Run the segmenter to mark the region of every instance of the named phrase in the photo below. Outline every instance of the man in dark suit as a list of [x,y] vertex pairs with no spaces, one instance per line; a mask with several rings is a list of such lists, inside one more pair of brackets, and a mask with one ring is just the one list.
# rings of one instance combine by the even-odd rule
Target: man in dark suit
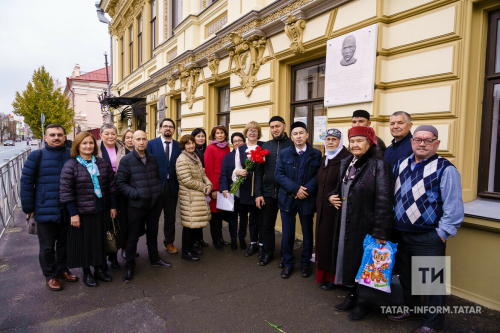
[[176,171],[176,161],[181,152],[179,143],[172,138],[175,131],[175,124],[173,120],[166,118],[160,122],[159,128],[161,136],[148,142],[146,150],[156,158],[159,167],[163,191],[162,197],[159,199],[163,206],[164,220],[164,247],[168,252],[173,254],[179,252],[173,244],[175,239],[175,231],[176,209],[178,198],[179,186]]
[[275,172],[275,180],[279,184],[278,205],[281,213],[283,236],[282,249],[284,260],[284,267],[280,276],[285,279],[290,277],[294,269],[295,261],[293,250],[295,235],[296,215],[299,214],[303,237],[303,248],[300,262],[302,276],[306,278],[312,274],[311,263],[313,244],[313,232],[314,214],[316,210],[316,199],[318,183],[317,178],[322,156],[321,152],[307,143],[308,135],[306,124],[302,122],[294,122],[291,127],[291,136],[294,146],[284,149],[279,156]]

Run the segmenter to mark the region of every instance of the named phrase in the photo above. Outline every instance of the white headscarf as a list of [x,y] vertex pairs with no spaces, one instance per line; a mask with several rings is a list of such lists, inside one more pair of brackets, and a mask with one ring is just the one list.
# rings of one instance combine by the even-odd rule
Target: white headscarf
[[[325,144],[325,157],[326,155],[325,162],[325,166],[327,166],[330,159],[332,159],[338,155],[339,154],[343,147],[343,135],[341,131],[333,128],[334,129],[329,129],[326,131]],[[333,136],[339,138],[340,140],[338,147],[332,151],[328,151],[326,147],[326,138],[329,136]]]

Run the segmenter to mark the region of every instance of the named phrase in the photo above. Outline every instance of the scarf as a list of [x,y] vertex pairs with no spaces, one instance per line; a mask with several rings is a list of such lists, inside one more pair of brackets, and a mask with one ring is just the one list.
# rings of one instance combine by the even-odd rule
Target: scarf
[[343,147],[343,134],[339,131],[335,129],[329,129],[327,133],[327,136],[334,136],[339,138],[340,140],[338,147],[332,151],[328,151],[326,147],[326,137],[325,140],[325,151],[326,155],[325,162],[325,166],[327,166],[329,161],[330,160],[334,158],[339,154]]
[[100,176],[99,170],[96,164],[95,165],[96,159],[93,155],[90,163],[86,161],[79,155],[76,158],[78,162],[88,169],[87,170],[91,176],[92,182],[94,187],[94,191],[96,195],[98,198],[102,198],[102,194],[98,178],[99,174]]
[[187,156],[196,166],[200,161],[199,157],[195,153],[191,154],[187,152],[184,150],[183,149],[182,154],[183,154]]
[[228,143],[227,141],[220,142],[216,140],[212,140],[210,143],[217,146],[217,147],[222,149],[226,147]]
[[348,180],[350,180],[354,179],[355,175],[356,169],[354,165],[357,162],[358,158],[359,157],[354,156],[347,170],[343,180],[345,184]]

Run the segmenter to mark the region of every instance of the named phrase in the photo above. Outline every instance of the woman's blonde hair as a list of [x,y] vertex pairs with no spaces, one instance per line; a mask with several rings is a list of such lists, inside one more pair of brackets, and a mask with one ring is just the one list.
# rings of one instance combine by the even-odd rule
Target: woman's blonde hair
[[258,131],[258,138],[256,139],[260,139],[262,137],[262,133],[260,124],[259,123],[255,121],[250,121],[245,127],[243,131],[243,135],[247,138],[247,133],[249,129],[257,129]]

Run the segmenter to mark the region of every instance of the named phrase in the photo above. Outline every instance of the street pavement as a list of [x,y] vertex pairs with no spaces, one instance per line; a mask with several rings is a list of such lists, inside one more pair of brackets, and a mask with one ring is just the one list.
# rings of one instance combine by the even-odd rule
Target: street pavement
[[[99,282],[99,288],[86,287],[82,282],[72,283],[63,282],[64,290],[56,292],[47,290],[38,262],[38,241],[36,236],[27,234],[22,211],[16,211],[16,229],[11,229],[0,240],[0,331],[13,332],[239,332],[280,332],[265,322],[280,325],[281,332],[408,332],[419,325],[419,321],[392,323],[378,311],[361,322],[351,322],[347,320],[348,313],[335,311],[334,305],[343,301],[346,292],[342,289],[326,292],[321,290],[314,277],[302,278],[298,270],[287,280],[281,280],[277,260],[265,267],[260,267],[256,256],[245,258],[243,250],[231,251],[228,245],[223,251],[217,251],[212,246],[205,248],[200,262],[189,262],[181,259],[180,254],[168,254],[161,245],[162,236],[158,237],[161,258],[174,264],[171,268],[150,267],[144,237],[139,241],[137,265],[133,281],[127,284],[121,281],[124,261],[119,257],[122,268],[118,270],[109,269],[114,281],[110,283]],[[482,314],[447,314],[445,328],[447,332],[499,332],[500,312],[482,307]],[[448,302],[449,306],[475,304],[450,295]],[[175,245],[180,249],[182,227],[178,218]],[[211,244],[209,229],[204,228],[204,240]],[[227,225],[223,229],[225,240],[229,239]],[[71,270],[81,278],[83,272],[79,269]],[[294,256],[300,257],[299,241]],[[277,245],[282,241],[277,234]]]
[[[0,166],[4,164],[5,163],[4,159],[6,159],[11,158],[20,153],[24,150],[28,148],[26,141],[21,141],[23,142],[17,142],[16,141],[15,146],[3,146],[3,143],[0,144]],[[32,151],[38,149],[38,147],[36,146],[31,146]]]

